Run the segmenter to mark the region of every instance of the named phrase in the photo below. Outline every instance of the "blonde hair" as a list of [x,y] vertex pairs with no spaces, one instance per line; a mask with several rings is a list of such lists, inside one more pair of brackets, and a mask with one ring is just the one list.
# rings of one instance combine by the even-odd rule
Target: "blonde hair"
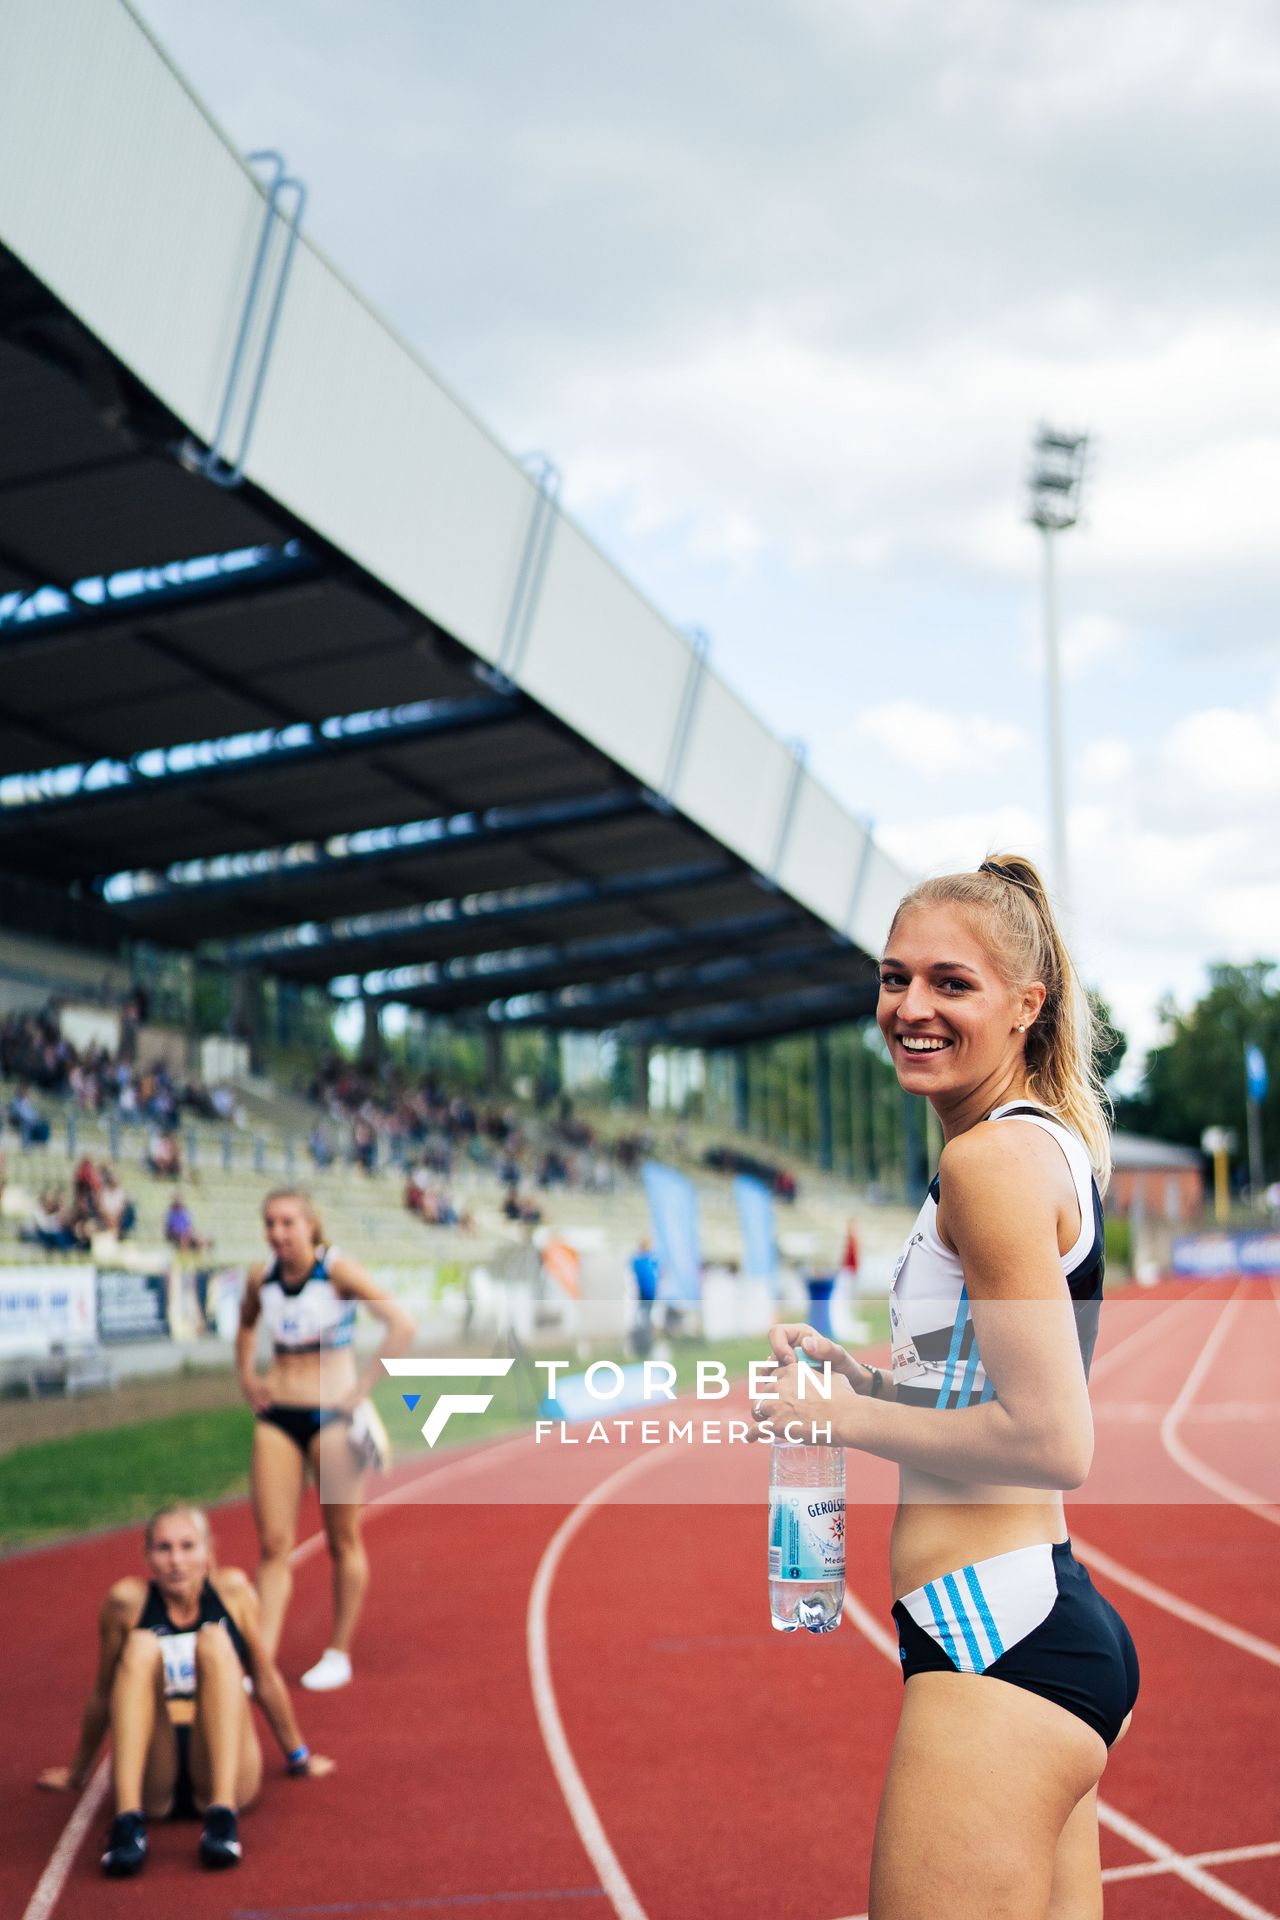
[[1087,1150],[1100,1190],[1106,1191],[1111,1169],[1109,1104],[1097,1066],[1101,1035],[1099,1019],[1081,982],[1056,919],[1042,876],[1031,859],[1017,853],[988,856],[978,870],[927,878],[901,899],[889,935],[906,911],[919,907],[950,905],[962,909],[984,941],[1002,977],[1011,987],[1021,988],[1038,981],[1047,989],[1044,1005],[1025,1035],[1026,1096],[1047,1108],[1078,1134]]
[[171,1517],[188,1516],[193,1520],[206,1548],[211,1550],[212,1540],[210,1525],[207,1516],[201,1507],[187,1502],[176,1501],[164,1504],[150,1515],[145,1525],[145,1547],[151,1550],[155,1530],[161,1521]]
[[284,1186],[273,1189],[266,1194],[262,1203],[263,1218],[271,1205],[278,1201],[292,1201],[297,1203],[311,1227],[314,1247],[321,1247],[327,1243],[322,1222],[315,1204],[309,1192],[300,1188]]

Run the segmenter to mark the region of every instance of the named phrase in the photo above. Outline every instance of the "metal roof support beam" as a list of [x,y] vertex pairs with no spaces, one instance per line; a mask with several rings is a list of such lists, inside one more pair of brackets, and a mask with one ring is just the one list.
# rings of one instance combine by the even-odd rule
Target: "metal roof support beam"
[[550,458],[541,454],[528,457],[535,488],[531,514],[503,633],[496,669],[499,680],[513,685],[518,677],[537,607],[557,520],[557,505],[562,476]]
[[97,883],[105,903],[137,912],[182,901],[237,896],[323,875],[397,862],[428,849],[443,852],[595,824],[640,812],[646,803],[636,791],[612,789],[605,792],[524,806],[498,807],[336,835],[322,843],[308,842],[175,864],[163,872],[116,873]]
[[[601,985],[573,984],[549,993],[535,993],[491,1004],[488,1017],[505,1025],[538,1025],[567,1012],[580,1025],[588,1024],[581,1015],[626,1007],[628,1003],[705,990],[712,998],[725,984],[774,972],[800,969],[832,956],[833,944],[829,938],[818,945],[769,954],[741,953],[724,956],[693,966],[669,968]],[[601,1024],[613,1024],[606,1018]]]
[[670,806],[680,778],[710,650],[710,637],[703,629],[695,628],[688,633],[692,650],[680,707],[674,727],[661,787],[661,796]]
[[119,569],[110,574],[86,576],[66,586],[39,581],[30,565],[0,547],[0,560],[31,579],[31,587],[0,596],[0,640],[7,655],[17,646],[36,644],[69,633],[124,624],[135,625],[170,608],[217,600],[231,608],[254,603],[262,594],[322,576],[326,566],[296,538],[277,545],[260,545],[179,559],[161,565]]
[[489,999],[496,990],[577,967],[695,953],[709,946],[756,939],[786,929],[794,917],[776,910],[768,913],[727,918],[683,928],[653,927],[632,932],[474,955],[371,972],[354,983],[362,997],[389,1001],[409,997],[414,1004],[441,1006],[441,995],[451,995],[450,1005],[461,1004],[469,989],[471,999]]
[[[266,186],[263,220],[213,441],[206,451],[189,435],[178,455],[184,465],[222,487],[234,488],[240,485],[272,351],[308,193],[303,181],[288,175],[284,157],[273,149],[248,154],[249,166],[269,165],[272,171]],[[275,289],[258,349],[258,362],[243,413],[239,445],[234,462],[229,461],[224,450],[239,395],[241,381],[260,297],[266,285],[266,267],[277,216],[285,227],[283,250],[277,270]],[[291,193],[292,213],[284,213],[281,202]]]
[[425,902],[419,905],[358,915],[324,924],[306,923],[227,943],[220,956],[232,963],[282,961],[295,954],[385,941],[444,926],[499,924],[576,908],[623,903],[653,894],[663,895],[725,880],[735,871],[728,860],[716,859],[676,866],[661,866],[605,879],[556,882]]
[[844,923],[844,931],[847,937],[852,940],[855,921],[861,901],[862,892],[870,866],[873,844],[869,826],[864,829],[864,840],[856,862],[851,888],[848,908]]
[[631,1043],[655,1044],[665,1041],[694,1045],[724,1045],[733,1040],[758,1039],[807,1025],[832,1025],[866,1018],[873,1012],[878,992],[874,985],[828,983],[767,998],[743,998],[709,1008],[688,1008],[665,1016],[625,1023],[618,1028],[619,1038]]
[[356,753],[367,754],[454,733],[495,726],[518,717],[523,707],[518,697],[488,694],[456,699],[442,699],[331,717],[314,726],[304,722],[170,747],[141,750],[126,761],[104,759],[0,777],[0,835],[77,810],[96,812],[113,800],[128,799],[144,789],[169,792],[192,787],[207,788],[248,773],[261,774]]
[[773,884],[777,884],[787,849],[807,759],[807,744],[800,740],[792,742],[793,762],[780,814],[778,829],[769,870],[769,877]]

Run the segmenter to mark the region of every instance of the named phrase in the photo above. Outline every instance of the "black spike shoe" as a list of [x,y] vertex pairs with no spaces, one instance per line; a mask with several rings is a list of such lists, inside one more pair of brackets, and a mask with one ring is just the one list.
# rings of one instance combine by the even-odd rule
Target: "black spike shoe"
[[222,1805],[210,1805],[205,1812],[204,1825],[199,1844],[199,1858],[204,1867],[216,1870],[232,1867],[240,1864],[242,1849],[238,1834],[237,1814],[233,1809]]
[[109,1833],[107,1847],[101,1857],[102,1870],[111,1877],[131,1877],[141,1872],[147,1858],[148,1844],[145,1815],[139,1810],[121,1812],[115,1816]]

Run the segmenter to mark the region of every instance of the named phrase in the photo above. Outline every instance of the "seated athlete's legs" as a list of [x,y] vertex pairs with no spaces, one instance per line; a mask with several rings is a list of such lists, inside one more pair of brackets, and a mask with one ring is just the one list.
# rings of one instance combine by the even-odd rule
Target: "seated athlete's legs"
[[128,1634],[113,1678],[111,1699],[112,1761],[113,1792],[117,1812],[143,1810],[151,1817],[164,1817],[172,1802],[177,1766],[176,1744],[165,1706],[163,1662],[158,1637],[146,1629],[134,1629]]
[[328,1645],[349,1654],[369,1578],[368,1561],[361,1534],[363,1476],[354,1462],[345,1423],[335,1423],[321,1430],[311,1446],[322,1497],[322,1514],[332,1565],[334,1624]]
[[256,1422],[251,1465],[251,1497],[260,1546],[256,1583],[261,1603],[263,1639],[274,1658],[277,1651],[292,1588],[290,1556],[296,1541],[297,1517],[305,1480],[306,1458],[300,1447],[282,1430],[261,1419]]
[[1047,1920],[1059,1838],[1078,1804],[1094,1788],[1106,1762],[1102,1738],[1075,1715],[1027,1690],[981,1675],[924,1671],[909,1678],[877,1823],[871,1874],[870,1920],[922,1920],[922,1916],[945,1914],[948,1920]]
[[243,1810],[258,1793],[262,1775],[262,1756],[243,1684],[243,1669],[229,1636],[221,1625],[207,1624],[201,1628],[196,1641],[197,1693],[190,1762],[194,1797],[201,1810],[212,1804]]

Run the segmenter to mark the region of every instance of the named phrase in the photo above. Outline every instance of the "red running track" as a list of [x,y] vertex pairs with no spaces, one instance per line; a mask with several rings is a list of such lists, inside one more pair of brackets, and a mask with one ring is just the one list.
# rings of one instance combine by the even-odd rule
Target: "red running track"
[[[690,1483],[679,1450],[594,1449],[577,1463],[578,1491],[600,1490],[574,1507],[501,1503],[527,1470],[531,1443],[522,1439],[431,1465],[433,1504],[381,1503],[366,1536],[375,1573],[353,1689],[299,1702],[309,1740],[340,1762],[330,1780],[295,1782],[271,1772],[258,1808],[244,1820],[245,1863],[233,1877],[198,1874],[191,1825],[160,1826],[143,1880],[109,1884],[96,1871],[105,1807],[58,1851],[74,1803],[32,1789],[36,1770],[67,1757],[92,1662],[93,1618],[101,1591],[136,1555],[136,1534],[108,1536],[0,1562],[7,1735],[0,1761],[0,1915],[18,1920],[107,1920],[182,1912],[185,1920],[306,1920],[379,1914],[621,1920],[837,1920],[864,1913],[872,1824],[902,1687],[885,1633],[887,1505],[850,1503],[850,1619],[828,1640],[775,1636],[764,1612],[762,1453],[727,1447],[706,1462],[695,1505],[683,1503]],[[1280,1533],[1276,1508],[1242,1505],[1195,1476],[1203,1468],[1248,1495],[1271,1491],[1280,1459],[1280,1306],[1236,1293],[1208,1362],[1204,1307],[1168,1289],[1137,1326],[1107,1314],[1094,1379],[1099,1448],[1088,1502],[1072,1502],[1072,1536],[1135,1632],[1144,1684],[1132,1732],[1114,1753],[1102,1785],[1108,1915],[1120,1920],[1280,1919]],[[324,1555],[303,1551],[282,1662],[293,1677],[321,1646],[329,1608]],[[222,1559],[253,1564],[248,1516],[236,1507],[217,1515]],[[886,1486],[878,1463],[859,1463],[856,1492]],[[1136,1484],[1161,1504],[1121,1504]]]

